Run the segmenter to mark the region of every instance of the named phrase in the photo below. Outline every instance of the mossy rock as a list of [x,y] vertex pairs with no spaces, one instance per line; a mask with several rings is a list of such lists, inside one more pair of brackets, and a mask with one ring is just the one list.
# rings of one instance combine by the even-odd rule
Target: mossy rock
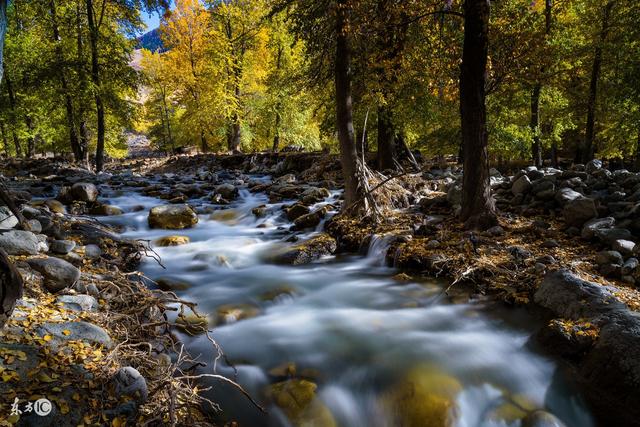
[[337,426],[336,422],[328,408],[317,398],[316,393],[317,385],[310,381],[299,379],[293,379],[273,384],[269,387],[269,394],[275,403],[285,414],[295,427],[333,427]]
[[382,404],[394,418],[394,425],[402,427],[450,427],[454,425],[458,410],[455,400],[456,395],[462,390],[462,386],[457,379],[429,365],[424,365],[412,369],[403,380],[398,383],[382,396]]
[[171,277],[163,277],[155,280],[155,281],[159,288],[164,291],[180,291],[189,289],[192,285],[189,282],[178,279]]
[[259,298],[262,301],[273,301],[282,296],[286,295],[291,296],[295,294],[295,289],[288,285],[283,285],[275,288],[271,290],[265,292],[260,295]]
[[181,229],[193,227],[199,221],[196,212],[190,206],[185,204],[186,205],[166,205],[156,206],[151,209],[149,213],[148,221],[150,228],[173,229]]
[[95,203],[89,210],[90,215],[105,216],[115,216],[123,214],[123,210],[115,206],[99,203]]
[[203,333],[208,329],[209,323],[208,319],[204,316],[200,316],[193,313],[184,313],[186,314],[179,315],[176,320],[176,327],[185,332],[191,335],[195,335]]
[[525,396],[521,394],[515,394],[505,396],[505,401],[496,408],[492,410],[488,417],[493,420],[498,421],[504,421],[510,424],[518,420],[522,420],[530,413],[536,409],[536,405]]
[[309,263],[318,259],[324,256],[332,254],[336,250],[337,246],[336,240],[327,234],[323,233],[287,248],[273,256],[273,261],[280,264],[300,265]]
[[176,235],[170,235],[172,236],[167,236],[160,238],[155,241],[155,245],[161,247],[166,247],[184,245],[190,243],[190,239],[186,236]]
[[66,213],[66,209],[64,205],[59,201],[54,199],[49,199],[44,202],[44,204],[48,207],[50,211],[54,213],[58,213],[62,214]]

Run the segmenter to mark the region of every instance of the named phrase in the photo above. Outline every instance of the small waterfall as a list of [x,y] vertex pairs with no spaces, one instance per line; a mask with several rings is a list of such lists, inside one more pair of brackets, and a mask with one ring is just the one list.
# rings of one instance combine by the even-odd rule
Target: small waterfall
[[374,265],[383,266],[385,265],[386,254],[393,240],[394,236],[390,234],[384,235],[376,235],[372,235],[366,257],[370,264]]

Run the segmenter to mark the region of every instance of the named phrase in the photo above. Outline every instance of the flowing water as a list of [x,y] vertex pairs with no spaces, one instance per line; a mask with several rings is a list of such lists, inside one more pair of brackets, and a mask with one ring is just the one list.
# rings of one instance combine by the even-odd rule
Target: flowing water
[[[567,384],[557,365],[531,348],[529,339],[537,324],[528,314],[516,309],[507,310],[487,301],[454,301],[446,296],[440,281],[402,282],[393,279],[394,271],[381,264],[389,241],[383,236],[372,239],[367,255],[325,258],[306,266],[282,266],[268,263],[269,255],[287,244],[289,222],[281,216],[281,204],[269,204],[266,195],[241,190],[239,200],[215,214],[202,213],[198,225],[185,231],[150,230],[146,224],[150,207],[167,202],[131,192],[107,194],[106,201],[125,210],[125,215],[103,219],[124,227],[123,235],[133,238],[153,239],[176,234],[189,236],[191,243],[179,247],[156,248],[166,269],[151,260],[144,261],[140,269],[152,279],[167,278],[187,284],[188,288],[177,292],[180,297],[197,302],[200,311],[222,320],[212,334],[237,370],[237,380],[257,399],[265,403],[264,390],[274,379],[270,369],[286,363],[294,363],[298,372],[318,383],[318,396],[340,426],[391,426],[395,423],[382,400],[400,379],[426,365],[458,380],[463,388],[455,397],[455,425],[461,427],[490,426],[519,426],[521,422],[489,415],[504,401],[516,399],[553,413],[569,426],[589,427],[593,423],[577,392]],[[224,409],[223,419],[238,419],[241,425],[286,426],[289,422],[278,408],[269,405],[269,415],[262,415],[231,387],[214,383],[213,396]],[[178,332],[192,354],[201,355],[202,361],[211,361],[214,351],[205,336],[191,336]],[[267,203],[268,215],[256,220],[250,209]],[[192,200],[201,212],[216,207],[202,200]],[[217,371],[233,378],[234,370],[222,363]],[[219,308],[230,305],[239,308],[218,316]],[[254,317],[242,318],[249,311]]]

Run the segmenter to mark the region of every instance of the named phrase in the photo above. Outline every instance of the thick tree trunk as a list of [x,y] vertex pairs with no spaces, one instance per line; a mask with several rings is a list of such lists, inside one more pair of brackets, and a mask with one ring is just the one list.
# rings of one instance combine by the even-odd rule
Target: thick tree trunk
[[[228,149],[232,152],[236,152],[240,151],[241,137],[241,131],[240,118],[238,113],[234,113],[231,123],[231,132],[230,136]],[[236,102],[240,105],[241,90],[240,88],[239,81],[240,75],[236,75],[236,83],[234,91],[234,95],[236,99]]]
[[635,162],[635,167],[636,171],[640,171],[640,128],[638,131],[636,145]]
[[6,157],[9,157],[8,142],[8,140],[6,132],[5,125],[3,121],[0,121],[0,131],[2,135],[3,147],[4,153]]
[[99,29],[95,20],[93,4],[93,0],[86,0],[86,4],[88,20],[89,37],[91,53],[91,76],[94,87],[94,95],[96,108],[97,126],[96,165],[96,172],[102,172],[104,161],[105,125],[105,111],[102,96],[102,90],[100,78],[100,72],[98,58],[98,45]]
[[[84,94],[86,92],[87,84],[87,77],[84,65],[84,46],[82,34],[82,17],[81,2],[78,2],[76,11],[77,38],[77,72],[79,83],[80,94]],[[78,134],[79,151],[81,159],[80,161],[84,166],[88,167],[88,151],[89,137],[85,117],[84,107],[81,100],[79,103],[77,118],[79,125],[79,136]]]
[[57,73],[65,103],[66,116],[69,135],[70,146],[72,150],[76,162],[83,163],[83,154],[80,145],[76,128],[73,103],[67,81],[66,74],[66,69],[63,52],[57,19],[57,14],[55,0],[50,0],[49,5],[51,17],[53,42],[55,44],[56,68]]
[[205,133],[204,131],[201,131],[201,136],[200,134],[201,140],[201,150],[204,154],[205,153],[209,151],[209,148]]
[[393,122],[392,111],[386,106],[378,106],[377,131],[377,142],[378,146],[377,159],[377,166],[379,171],[390,170],[396,170],[395,158],[396,160],[395,140],[396,134]]
[[31,117],[28,113],[25,117],[25,123],[29,132],[29,135],[27,139],[27,158],[33,158],[35,151],[35,137],[33,134],[33,122]]
[[15,306],[16,301],[22,297],[23,293],[23,281],[21,276],[9,259],[8,256],[4,250],[0,249],[0,329],[3,327],[11,315]]
[[586,163],[594,158],[595,124],[595,119],[597,103],[597,91],[602,64],[602,59],[603,49],[609,30],[609,21],[612,9],[616,1],[610,1],[603,7],[603,13],[602,24],[598,42],[597,42],[593,61],[587,106],[587,115],[584,144],[581,151],[582,162]]
[[[359,213],[364,213],[368,210],[365,199],[366,186],[364,172],[364,167],[357,154],[353,122],[352,105],[350,59],[351,54],[350,49],[347,18],[348,12],[347,0],[338,0],[336,14],[336,47],[335,70],[336,110],[336,122],[340,147],[340,156],[344,181],[344,208],[351,207],[362,200],[364,209],[360,209]],[[357,214],[358,210],[350,210],[350,214]]]
[[[532,91],[531,102],[531,114],[530,127],[533,133],[532,156],[533,163],[537,167],[542,167],[543,163],[542,156],[540,120],[540,97],[542,89],[542,76],[536,82]],[[545,0],[545,37],[547,37],[551,34],[552,16],[552,0]],[[541,75],[545,72],[544,67],[540,71]]]
[[497,224],[494,200],[491,195],[488,160],[485,91],[485,79],[489,39],[488,32],[490,13],[489,0],[466,0],[464,7],[464,41],[460,83],[460,102],[463,144],[464,169],[461,219],[465,222],[466,228],[485,229]]

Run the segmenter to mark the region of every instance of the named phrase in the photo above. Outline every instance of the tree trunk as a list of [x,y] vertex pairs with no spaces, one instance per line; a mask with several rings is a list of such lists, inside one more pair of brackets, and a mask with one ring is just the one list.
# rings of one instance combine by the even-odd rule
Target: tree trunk
[[31,116],[28,113],[25,117],[25,123],[29,132],[29,135],[27,139],[27,158],[33,158],[35,151],[35,136],[31,133],[33,133],[33,124]]
[[0,328],[2,328],[10,317],[15,306],[16,301],[22,297],[23,293],[23,282],[21,276],[9,259],[8,256],[4,250],[0,249]]
[[[17,121],[16,100],[15,95],[11,81],[8,75],[4,75],[8,95],[10,110],[11,108],[11,122],[15,124]],[[14,144],[16,157],[22,157],[22,152],[20,142],[15,129],[12,129],[12,133]]]
[[635,167],[636,171],[640,171],[640,128],[638,131],[636,145],[635,162]]
[[204,131],[201,131],[201,149],[203,153],[205,153],[209,151],[209,148],[207,140]]
[[68,85],[66,75],[66,70],[63,52],[57,19],[57,14],[55,0],[50,0],[49,5],[52,24],[53,43],[55,44],[56,68],[65,102],[66,115],[70,144],[76,162],[83,163],[83,154],[81,150],[77,132],[74,114],[73,104],[70,91]]
[[[366,188],[364,172],[364,167],[357,154],[353,122],[352,108],[350,56],[351,54],[348,33],[348,24],[347,20],[348,10],[347,0],[338,0],[336,14],[336,47],[335,70],[336,110],[336,122],[340,147],[340,157],[344,182],[344,208],[353,206],[362,200],[364,209],[360,208],[359,213],[367,213],[368,209],[364,201]],[[350,213],[357,215],[359,211],[354,209]]]
[[395,139],[396,133],[394,127],[392,113],[389,107],[380,105],[378,108],[377,129],[377,142],[378,146],[377,159],[377,166],[379,171],[390,170],[396,170],[395,158],[396,160]]
[[532,90],[531,103],[531,115],[530,128],[533,134],[532,153],[532,157],[534,165],[539,168],[542,167],[542,154],[540,136],[540,96],[542,88],[542,84],[538,81]]
[[581,151],[582,157],[582,162],[586,163],[594,158],[595,120],[597,101],[597,91],[602,62],[603,49],[609,30],[609,21],[611,12],[615,2],[610,1],[604,6],[602,24],[599,39],[595,51],[592,69],[587,108],[587,115],[584,144]]
[[3,121],[0,121],[0,131],[2,135],[3,147],[4,153],[6,157],[9,157],[8,142],[5,125]]
[[4,42],[6,34],[7,26],[7,18],[6,14],[7,0],[0,0],[0,84],[2,81],[4,71],[3,62]]
[[460,103],[463,143],[464,170],[461,218],[467,228],[485,229],[497,224],[497,219],[494,200],[491,195],[488,160],[485,91],[485,80],[488,49],[488,33],[490,14],[490,0],[466,0],[464,7],[464,40],[460,84]]
[[89,36],[91,55],[91,76],[94,87],[94,93],[96,109],[97,125],[96,166],[96,172],[102,172],[104,161],[105,125],[105,112],[102,97],[102,91],[100,79],[100,72],[98,58],[98,45],[99,29],[95,20],[93,4],[93,0],[86,0],[86,4],[88,20]]
[[275,130],[275,131],[272,150],[274,152],[278,152],[279,148],[280,140],[280,127],[281,123],[280,104],[279,102],[276,106]]
[[[542,89],[542,76],[540,76],[536,82],[532,91],[531,102],[531,114],[530,127],[533,134],[532,155],[534,165],[539,168],[543,166],[542,156],[540,120],[540,97]],[[545,37],[549,36],[551,32],[552,18],[552,0],[545,0]],[[541,75],[545,72],[544,67],[540,71]]]
[[[81,97],[86,92],[87,82],[87,78],[84,65],[84,51],[82,33],[82,19],[81,2],[78,2],[76,10],[77,28],[77,72]],[[86,167],[89,168],[88,157],[88,151],[89,137],[85,117],[84,107],[82,101],[79,101],[78,115],[79,131],[78,141],[79,145],[79,151],[81,158],[80,162]]]

